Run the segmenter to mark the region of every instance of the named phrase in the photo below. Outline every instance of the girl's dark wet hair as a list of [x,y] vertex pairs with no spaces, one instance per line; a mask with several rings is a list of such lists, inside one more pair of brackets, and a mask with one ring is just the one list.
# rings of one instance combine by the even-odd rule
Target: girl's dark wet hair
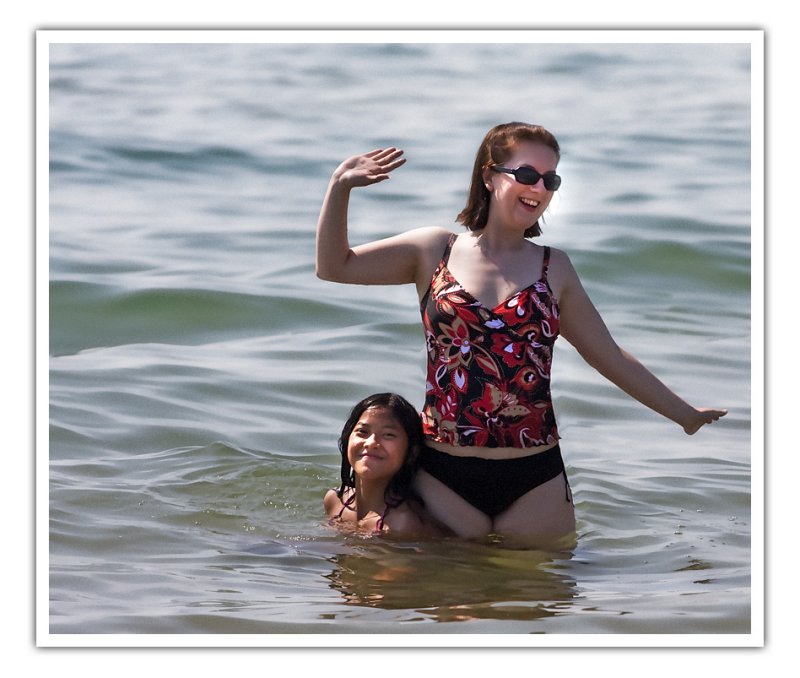
[[349,462],[347,453],[349,438],[362,415],[369,408],[378,407],[387,409],[401,425],[408,437],[408,450],[404,463],[388,484],[384,494],[386,505],[395,507],[409,498],[419,499],[411,488],[420,452],[424,444],[424,438],[420,416],[416,409],[403,397],[393,393],[378,393],[367,397],[354,406],[342,430],[338,445],[342,459],[341,468],[342,485],[337,492],[341,500],[346,489],[355,487],[355,474]]
[[[483,174],[485,169],[494,165],[501,165],[510,158],[519,143],[527,141],[544,144],[555,152],[556,156],[560,159],[560,148],[555,136],[541,126],[518,122],[511,122],[496,126],[488,132],[478,150],[473,168],[471,183],[466,206],[455,219],[474,232],[485,227],[488,219],[491,194],[484,183]],[[541,234],[541,229],[538,221],[524,232],[526,238],[535,237]]]

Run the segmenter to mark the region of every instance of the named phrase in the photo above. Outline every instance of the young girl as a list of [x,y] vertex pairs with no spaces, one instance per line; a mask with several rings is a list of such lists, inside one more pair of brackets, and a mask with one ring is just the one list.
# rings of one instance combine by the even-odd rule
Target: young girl
[[347,525],[358,530],[410,537],[439,536],[443,533],[425,518],[420,502],[411,488],[423,439],[420,417],[414,407],[400,396],[392,393],[382,393],[370,396],[355,405],[343,428],[338,444],[342,458],[341,472],[342,486],[337,490],[331,489],[325,494],[324,507],[331,524]]

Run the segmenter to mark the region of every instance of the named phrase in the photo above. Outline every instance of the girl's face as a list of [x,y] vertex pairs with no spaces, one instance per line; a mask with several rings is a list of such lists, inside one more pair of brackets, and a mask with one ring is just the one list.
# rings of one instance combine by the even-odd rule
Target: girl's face
[[[483,173],[483,178],[492,195],[490,206],[490,222],[493,218],[500,218],[504,223],[513,224],[526,229],[535,223],[544,213],[554,193],[546,189],[541,179],[534,185],[519,184],[513,175],[494,171],[488,167]],[[518,144],[511,157],[499,165],[506,168],[515,169],[523,166],[532,167],[541,174],[556,170],[559,158],[552,149],[542,143],[525,141]]]
[[348,460],[357,477],[367,480],[389,480],[400,470],[406,458],[408,450],[408,436],[400,423],[386,407],[371,407],[363,412],[349,437],[347,450]]

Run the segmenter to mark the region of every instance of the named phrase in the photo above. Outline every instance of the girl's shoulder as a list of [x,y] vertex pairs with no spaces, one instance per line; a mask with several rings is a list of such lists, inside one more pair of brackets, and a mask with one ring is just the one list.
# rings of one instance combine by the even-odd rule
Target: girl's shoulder
[[334,489],[329,489],[326,493],[323,500],[324,509],[327,517],[337,517],[341,511],[344,505],[342,498],[339,495],[338,490]]

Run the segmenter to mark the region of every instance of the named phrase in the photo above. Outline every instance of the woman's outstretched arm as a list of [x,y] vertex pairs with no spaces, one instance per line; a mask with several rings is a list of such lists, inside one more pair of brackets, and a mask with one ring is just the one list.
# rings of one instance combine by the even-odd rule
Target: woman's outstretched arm
[[680,425],[687,434],[693,434],[703,426],[717,420],[727,414],[727,410],[708,408],[695,408],[674,393],[633,356],[619,347],[613,339],[604,322],[586,293],[568,257],[562,252],[558,252],[555,272],[558,278],[556,291],[559,299],[561,333],[578,351],[587,363],[621,389],[646,406]]

